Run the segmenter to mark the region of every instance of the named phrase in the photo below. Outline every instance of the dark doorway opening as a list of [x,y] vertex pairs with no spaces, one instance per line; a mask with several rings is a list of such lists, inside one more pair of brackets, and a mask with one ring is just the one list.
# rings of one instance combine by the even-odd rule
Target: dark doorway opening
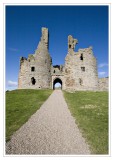
[[53,89],[62,89],[62,83],[61,79],[57,78],[53,81]]
[[35,85],[36,81],[34,77],[31,78],[32,85]]

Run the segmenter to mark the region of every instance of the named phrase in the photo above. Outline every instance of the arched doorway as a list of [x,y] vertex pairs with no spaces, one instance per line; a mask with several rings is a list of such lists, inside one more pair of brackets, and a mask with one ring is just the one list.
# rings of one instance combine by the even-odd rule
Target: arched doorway
[[[60,88],[58,89],[62,89],[62,80],[58,78],[56,78],[55,80],[54,78],[53,85],[53,89]],[[58,86],[57,87],[57,85],[58,85]]]

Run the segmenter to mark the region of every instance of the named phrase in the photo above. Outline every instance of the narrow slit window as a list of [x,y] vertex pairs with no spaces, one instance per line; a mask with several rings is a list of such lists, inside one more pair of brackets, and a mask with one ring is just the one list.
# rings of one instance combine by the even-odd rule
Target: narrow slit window
[[79,84],[82,85],[83,83],[82,79],[80,77],[79,79]]
[[31,71],[34,72],[35,71],[35,67],[31,67]]
[[81,60],[83,61],[83,54],[81,54],[80,59]]

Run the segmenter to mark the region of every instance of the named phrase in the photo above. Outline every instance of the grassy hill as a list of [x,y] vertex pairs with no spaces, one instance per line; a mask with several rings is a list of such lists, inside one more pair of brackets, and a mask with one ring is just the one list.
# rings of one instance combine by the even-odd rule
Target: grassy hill
[[73,93],[64,92],[64,94],[65,98],[70,110],[72,114],[76,120],[76,122],[81,130],[84,137],[85,137],[91,148],[92,153],[95,154],[108,154],[108,92],[81,92],[82,91]]
[[[108,92],[84,92],[82,91],[73,93],[69,93],[64,91],[64,95],[67,103],[72,114],[76,120],[76,122],[81,130],[82,133],[85,138],[89,144],[91,148],[90,148],[93,154],[108,154],[108,102]],[[23,125],[31,116],[31,115],[35,113],[49,96],[52,92],[52,90],[33,90],[28,89],[24,90],[17,90],[6,92],[6,141],[10,140],[11,135]]]
[[6,92],[6,141],[10,140],[11,135],[23,125],[30,117],[33,114],[38,110],[43,103],[49,96],[52,92],[52,90],[39,90],[27,89],[25,90],[15,90]]

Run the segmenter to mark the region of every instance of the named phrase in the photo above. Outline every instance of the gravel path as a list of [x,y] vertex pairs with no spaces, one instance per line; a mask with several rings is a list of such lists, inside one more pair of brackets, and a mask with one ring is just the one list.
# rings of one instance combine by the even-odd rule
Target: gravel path
[[6,145],[6,154],[90,154],[90,152],[89,148],[81,134],[76,124],[74,119],[71,115],[67,105],[64,99],[63,94],[61,90],[55,90],[52,94],[48,99],[34,115],[13,135],[11,139]]

